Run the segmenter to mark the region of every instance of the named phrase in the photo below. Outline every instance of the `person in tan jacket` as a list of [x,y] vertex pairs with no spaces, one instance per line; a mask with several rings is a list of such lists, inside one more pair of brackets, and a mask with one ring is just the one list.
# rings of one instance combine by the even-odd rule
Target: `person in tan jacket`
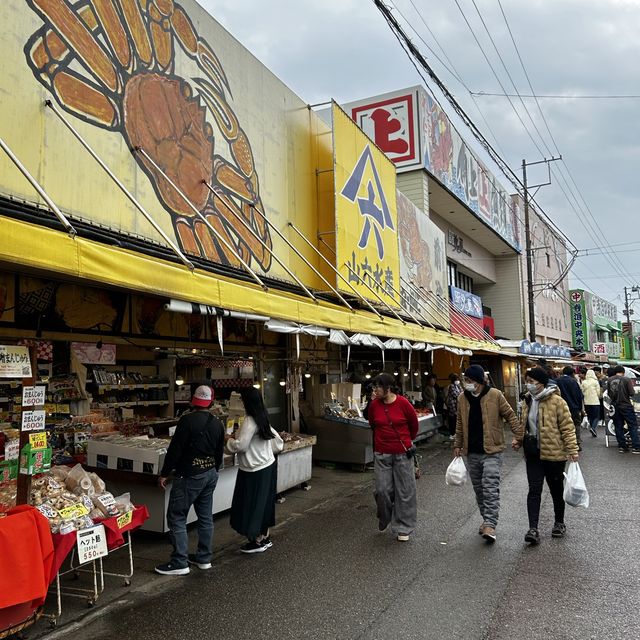
[[579,455],[574,423],[568,405],[561,396],[556,385],[549,383],[549,376],[544,369],[538,367],[528,370],[526,375],[527,393],[522,419],[525,430],[523,446],[526,464],[528,486],[527,505],[529,529],[525,535],[525,541],[533,545],[540,543],[540,534],[538,528],[540,507],[543,484],[546,479],[554,506],[554,524],[552,530],[552,538],[563,538],[566,532],[566,526],[564,522],[565,504],[563,496],[565,464],[567,460],[578,461]]
[[602,389],[595,372],[592,370],[587,370],[581,386],[583,390],[585,411],[589,422],[589,429],[593,437],[597,437],[597,429],[600,419],[600,404],[602,396]]
[[507,421],[513,433],[512,447],[516,450],[521,446],[523,428],[515,413],[501,392],[485,383],[485,372],[480,365],[472,365],[465,370],[463,380],[465,392],[458,397],[458,407],[454,448],[454,456],[467,455],[469,474],[476,495],[476,499],[483,521],[478,533],[489,543],[495,543],[500,501],[500,477],[503,453],[506,447],[503,420]]

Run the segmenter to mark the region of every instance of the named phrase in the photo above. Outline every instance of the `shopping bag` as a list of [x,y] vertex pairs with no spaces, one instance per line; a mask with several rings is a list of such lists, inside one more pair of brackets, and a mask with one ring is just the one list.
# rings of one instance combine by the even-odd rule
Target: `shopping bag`
[[581,469],[578,462],[571,462],[568,467],[568,471],[564,473],[565,479],[565,483],[563,496],[566,503],[571,506],[588,508],[589,504],[589,496]]
[[584,429],[589,429],[590,425],[588,418],[585,416],[584,416],[581,423],[581,427]]
[[466,483],[468,477],[467,470],[462,457],[457,455],[452,461],[448,467],[445,476],[445,481],[447,485],[461,486]]

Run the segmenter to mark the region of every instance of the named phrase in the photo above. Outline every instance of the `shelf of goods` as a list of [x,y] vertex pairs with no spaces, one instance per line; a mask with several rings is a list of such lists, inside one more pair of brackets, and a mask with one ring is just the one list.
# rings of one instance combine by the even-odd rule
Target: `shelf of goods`
[[[371,430],[367,421],[363,418],[359,418],[351,409],[348,413],[331,411],[320,417],[305,418],[309,433],[315,435],[318,441],[313,450],[313,459],[318,460],[363,465],[373,462],[373,451]],[[423,413],[418,409],[418,435],[414,441],[420,441],[436,433],[442,425],[442,417],[429,413]]]
[[[167,532],[166,513],[170,492],[170,484],[165,492],[158,488],[157,481],[170,440],[155,438],[127,438],[120,435],[109,435],[91,440],[88,446],[88,466],[109,481],[114,490],[129,492],[134,503],[147,505],[150,516],[141,528],[156,532]],[[310,479],[312,474],[312,448],[316,441],[316,437],[284,433],[285,445],[283,452],[278,456],[278,493],[292,488]],[[225,456],[214,495],[213,514],[230,509],[238,468],[235,463],[235,456]],[[188,516],[188,523],[196,520],[193,507]]]

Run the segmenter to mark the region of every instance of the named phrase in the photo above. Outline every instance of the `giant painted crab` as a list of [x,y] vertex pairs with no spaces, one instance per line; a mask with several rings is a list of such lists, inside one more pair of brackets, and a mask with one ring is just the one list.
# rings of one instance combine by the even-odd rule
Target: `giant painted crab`
[[[35,77],[47,88],[66,111],[96,126],[121,133],[132,150],[143,149],[248,264],[253,260],[266,272],[271,263],[271,237],[262,213],[263,209],[251,146],[226,97],[230,90],[227,78],[220,62],[207,42],[200,37],[182,6],[171,0],[34,0],[25,0],[45,23],[25,44],[25,54]],[[186,253],[224,264],[239,265],[236,257],[223,245],[156,168],[141,155],[133,151],[135,159],[150,179],[159,199],[171,216],[178,242]],[[188,80],[175,74],[174,51],[176,44],[196,63],[203,76]],[[231,162],[214,152],[214,130],[207,118],[207,108],[230,152]],[[228,209],[241,216],[265,244],[265,248]],[[215,197],[205,183],[213,185]]]

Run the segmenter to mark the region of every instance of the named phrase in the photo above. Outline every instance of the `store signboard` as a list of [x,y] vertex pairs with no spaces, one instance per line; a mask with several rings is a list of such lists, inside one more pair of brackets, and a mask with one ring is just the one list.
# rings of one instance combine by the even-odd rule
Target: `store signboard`
[[585,303],[585,292],[582,290],[573,290],[570,292],[571,308],[572,332],[572,339],[574,348],[579,351],[589,351],[589,331]]
[[104,525],[100,524],[89,528],[78,530],[76,545],[79,563],[83,564],[108,555],[107,543]]
[[31,410],[29,411],[23,411],[21,415],[21,431],[25,432],[45,430],[46,415],[44,410]]
[[421,155],[418,110],[418,101],[417,88],[411,90],[386,94],[382,96],[349,104],[350,113],[353,119],[367,136],[391,159],[398,168],[416,168],[421,166]]
[[[327,169],[331,151],[327,127],[312,110],[249,52],[194,0],[175,2],[99,2],[112,9],[96,10],[84,0],[49,2],[2,0],[0,7],[3,36],[0,46],[4,72],[0,77],[2,137],[64,214],[120,236],[134,236],[150,247],[168,245],[160,233],[117,186],[50,108],[43,106],[48,99],[183,253],[203,260],[240,268],[238,258],[218,239],[223,236],[253,270],[292,282],[293,278],[273,258],[269,248],[306,284],[319,289],[323,286],[315,273],[265,223],[262,213],[281,230],[289,219],[310,238],[318,232],[318,200],[315,169]],[[38,203],[37,194],[5,154],[0,154],[0,194]],[[319,257],[301,242],[297,248],[315,266]],[[125,273],[132,285],[140,284],[140,273]],[[216,235],[194,212],[189,202],[220,234]],[[320,203],[324,215],[333,215],[329,200]],[[144,149],[150,160],[135,149]],[[205,182],[217,191],[215,196]]]
[[0,345],[0,378],[27,378],[32,377],[32,373],[30,357],[28,347],[24,346],[4,345]]
[[480,297],[469,292],[450,285],[450,294],[452,303],[455,308],[462,313],[468,316],[483,319],[482,302]]
[[71,347],[72,351],[80,363],[87,364],[116,365],[116,345],[103,343],[98,348],[97,343],[72,342]]
[[592,346],[592,352],[597,355],[607,355],[607,344],[603,342],[594,342]]
[[40,431],[38,432],[29,433],[29,443],[32,449],[43,449],[47,447],[47,431]]
[[406,196],[397,190],[396,195],[398,215],[398,228],[400,255],[400,289],[403,308],[426,318],[433,324],[449,326],[449,312],[446,300],[447,282],[445,240],[445,234]]
[[23,386],[22,401],[22,406],[26,407],[35,406],[44,406],[46,398],[46,386]]
[[[400,265],[398,241],[398,221],[396,199],[396,172],[393,163],[366,137],[344,111],[334,104],[332,109],[334,149],[334,172],[336,205],[336,267],[343,277],[363,296],[375,302],[379,302],[372,290],[391,306],[399,307]],[[339,278],[337,287],[348,293],[354,292]]]

